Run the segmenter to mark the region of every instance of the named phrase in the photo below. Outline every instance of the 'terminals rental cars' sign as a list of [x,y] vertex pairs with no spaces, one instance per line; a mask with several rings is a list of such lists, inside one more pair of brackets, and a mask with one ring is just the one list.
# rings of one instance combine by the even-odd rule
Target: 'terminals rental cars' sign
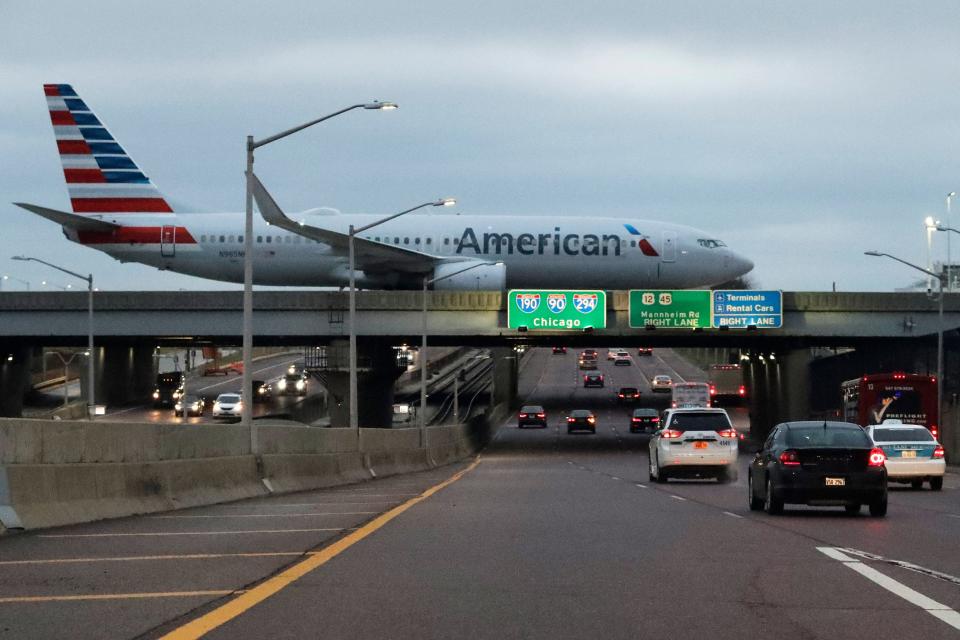
[[528,330],[571,331],[581,331],[588,328],[601,329],[606,327],[606,295],[604,291],[556,290],[510,290],[508,294],[508,328],[517,329],[524,327]]

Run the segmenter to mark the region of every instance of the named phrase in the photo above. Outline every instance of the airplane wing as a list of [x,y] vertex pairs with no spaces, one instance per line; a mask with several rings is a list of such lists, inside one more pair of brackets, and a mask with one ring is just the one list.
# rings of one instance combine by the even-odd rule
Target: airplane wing
[[[377,242],[354,236],[355,263],[357,268],[365,271],[392,270],[423,274],[431,272],[437,264],[450,261],[420,252]],[[316,241],[321,242],[347,255],[349,250],[349,235],[343,233],[309,225],[293,220],[283,212],[258,178],[253,174],[253,195],[263,218],[270,224]]]
[[122,227],[119,225],[94,218],[25,203],[14,203],[15,205],[55,222],[65,227],[79,231],[111,232]]

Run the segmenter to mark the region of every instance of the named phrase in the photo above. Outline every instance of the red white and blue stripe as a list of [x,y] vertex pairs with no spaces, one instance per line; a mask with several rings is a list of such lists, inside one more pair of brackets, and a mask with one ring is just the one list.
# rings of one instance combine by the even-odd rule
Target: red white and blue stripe
[[172,213],[172,209],[152,182],[142,172],[69,84],[44,84],[44,90],[74,213]]

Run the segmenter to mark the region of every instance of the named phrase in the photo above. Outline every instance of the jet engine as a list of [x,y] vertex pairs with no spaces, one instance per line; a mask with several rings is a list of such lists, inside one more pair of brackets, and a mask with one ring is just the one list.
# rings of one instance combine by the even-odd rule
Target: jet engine
[[[476,290],[499,291],[506,290],[506,268],[504,264],[485,264],[474,261],[459,261],[440,264],[434,269],[433,278],[446,278],[433,283],[434,290]],[[471,268],[473,264],[479,265]]]

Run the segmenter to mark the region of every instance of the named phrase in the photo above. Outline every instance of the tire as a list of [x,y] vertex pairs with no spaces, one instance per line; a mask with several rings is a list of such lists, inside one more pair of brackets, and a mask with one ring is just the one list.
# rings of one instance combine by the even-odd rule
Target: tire
[[782,500],[775,493],[769,479],[766,480],[766,492],[764,506],[765,511],[770,515],[778,515],[782,514],[784,505]]
[[848,514],[853,515],[857,515],[860,511],[862,506],[859,502],[845,505],[845,509]]
[[658,482],[658,478],[654,475],[653,471],[652,458],[648,462],[648,478],[650,482]]
[[934,477],[929,480],[931,491],[941,491],[943,486],[943,476],[939,477]]
[[592,428],[590,433],[594,435],[596,434],[596,428]]
[[881,499],[870,504],[869,507],[870,515],[873,517],[882,517],[886,516],[888,503],[886,494],[885,492]]
[[764,502],[758,498],[756,496],[753,485],[753,476],[751,472],[748,476],[748,500],[750,511],[758,511],[762,510],[764,506]]
[[[663,484],[667,482],[667,474],[665,470],[659,464],[659,459],[658,461],[658,472],[655,478],[653,478],[655,482],[659,484]],[[651,463],[651,470],[652,468],[652,461]]]

